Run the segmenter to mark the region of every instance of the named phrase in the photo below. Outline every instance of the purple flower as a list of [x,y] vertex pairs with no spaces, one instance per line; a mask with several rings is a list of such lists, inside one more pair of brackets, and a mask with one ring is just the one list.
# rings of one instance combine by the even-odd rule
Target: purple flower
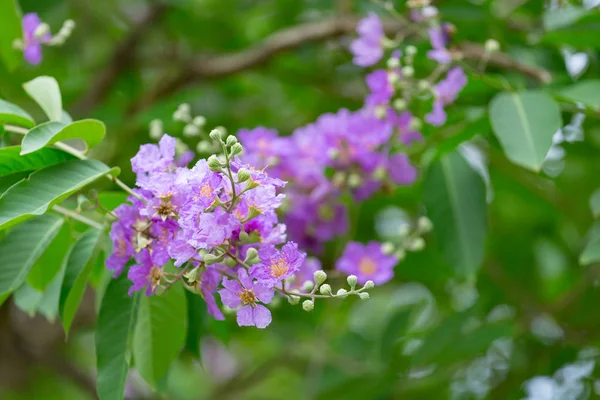
[[428,51],[427,55],[429,59],[431,59],[443,64],[451,63],[452,59],[450,54],[446,47],[449,40],[447,32],[444,26],[436,26],[428,29],[430,40],[433,50]]
[[266,307],[258,303],[259,301],[266,304],[270,302],[275,294],[273,288],[260,283],[254,283],[244,268],[238,270],[238,281],[233,280],[223,277],[222,284],[224,288],[219,291],[223,304],[231,308],[236,308],[242,306],[237,312],[237,322],[239,326],[255,326],[262,329],[268,326],[272,321],[271,313]]
[[288,242],[282,247],[281,251],[277,250],[274,246],[268,245],[261,247],[258,252],[261,262],[251,268],[250,272],[253,278],[264,284],[273,287],[281,281],[290,277],[301,268],[306,258],[306,253],[298,252],[298,245],[293,242]]
[[388,77],[388,72],[382,69],[378,69],[367,75],[366,80],[367,85],[371,93],[366,98],[365,102],[367,106],[375,107],[381,105],[388,105],[390,100],[394,94],[394,88],[390,83]]
[[208,312],[217,320],[224,320],[224,317],[214,298],[214,293],[218,287],[221,279],[221,275],[214,266],[208,266],[206,271],[200,276],[200,280],[201,294],[207,305]]
[[40,37],[36,37],[35,32],[36,30],[42,23],[37,13],[28,13],[23,16],[22,25],[24,40],[24,57],[27,62],[33,65],[37,65],[41,63],[42,59],[42,44],[51,41],[51,35],[49,32]]
[[[262,214],[280,207],[285,194],[277,194],[274,185],[261,185],[245,193],[242,198],[244,207],[251,209],[255,212]],[[246,211],[245,215],[247,215]]]
[[351,43],[350,49],[354,56],[353,63],[359,66],[366,67],[376,64],[382,58],[384,53],[382,44],[385,37],[382,24],[378,16],[374,13],[370,13],[369,16],[363,19],[358,23],[357,30],[359,37]]
[[417,170],[411,163],[407,155],[402,153],[398,153],[389,157],[387,165],[388,174],[393,182],[399,185],[410,185],[414,183],[417,178]]
[[119,220],[113,223],[111,228],[110,237],[113,243],[113,251],[106,260],[106,265],[108,269],[114,271],[114,277],[117,277],[122,271],[127,262],[134,255],[134,249],[131,242],[132,236],[128,230],[123,227]]
[[134,291],[142,290],[145,286],[146,288],[145,294],[148,296],[152,295],[160,283],[163,275],[162,267],[156,266],[152,263],[151,257],[149,251],[146,249],[142,249],[136,256],[137,263],[130,268],[128,272],[128,279],[134,283],[129,290],[130,297]]
[[160,140],[158,145],[151,144],[147,144],[140,146],[140,149],[136,155],[131,159],[132,169],[138,176],[138,180],[146,178],[148,173],[167,171],[175,162],[175,144],[176,142],[174,138],[165,134]]
[[211,213],[203,213],[200,215],[196,231],[192,233],[191,237],[188,243],[198,249],[209,249],[220,245],[232,236],[233,231],[239,228],[240,222],[233,215],[228,213],[221,208],[217,208]]
[[318,259],[310,257],[311,258],[307,258],[298,271],[295,273],[293,282],[289,286],[290,289],[301,289],[305,282],[309,281],[313,283],[314,277],[313,279],[314,273],[318,270],[322,270],[322,266],[320,261]]
[[370,279],[377,284],[382,284],[388,282],[393,276],[393,269],[397,262],[397,258],[393,256],[383,254],[381,247],[381,243],[372,241],[366,245],[356,242],[352,242],[348,243],[342,255],[338,260],[336,264],[336,269],[349,275],[352,274],[357,276],[359,284],[363,284]]
[[252,130],[246,129],[242,129],[238,131],[237,136],[244,146],[244,150],[243,161],[257,168],[263,168],[268,166],[272,166],[278,163],[281,157],[291,154],[293,150],[290,145],[290,141],[285,138],[280,138],[277,131],[262,127],[258,127]]
[[179,227],[176,221],[170,220],[163,221],[159,219],[160,220],[154,220],[150,228],[150,233],[153,239],[150,244],[151,248],[151,258],[154,265],[163,265],[167,263],[170,258],[168,251],[169,244],[174,238]]
[[411,122],[414,117],[409,111],[405,111],[399,114],[398,114],[393,110],[389,108],[387,116],[388,121],[394,125],[398,129],[399,133],[400,139],[405,146],[410,146],[412,143],[422,141],[423,137],[421,133],[411,128]]
[[425,120],[430,124],[436,126],[442,126],[446,121],[446,112],[445,114],[444,106],[451,104],[455,101],[460,91],[466,86],[467,78],[463,70],[459,67],[453,67],[448,73],[445,79],[441,80],[435,87],[435,98],[432,112],[425,116]]

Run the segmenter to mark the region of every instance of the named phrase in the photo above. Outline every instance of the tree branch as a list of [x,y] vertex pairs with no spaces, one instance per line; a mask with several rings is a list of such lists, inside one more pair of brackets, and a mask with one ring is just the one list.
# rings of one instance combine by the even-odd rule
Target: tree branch
[[137,22],[123,41],[116,48],[110,60],[105,68],[100,73],[89,90],[81,100],[72,107],[73,113],[77,115],[84,115],[88,113],[98,104],[104,100],[112,88],[122,72],[130,67],[134,60],[134,56],[135,50],[144,34],[146,30],[160,19],[164,14],[168,7],[164,4],[160,3],[155,3],[150,8],[146,14]]

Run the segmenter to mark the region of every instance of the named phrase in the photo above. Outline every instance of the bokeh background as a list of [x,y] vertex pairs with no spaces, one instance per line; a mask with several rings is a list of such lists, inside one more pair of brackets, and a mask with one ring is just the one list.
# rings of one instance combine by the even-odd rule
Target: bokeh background
[[[488,174],[488,231],[485,262],[476,278],[457,279],[454,268],[442,260],[434,235],[428,236],[426,250],[410,254],[397,267],[395,281],[371,292],[371,301],[354,300],[319,302],[311,314],[283,302],[274,308],[273,324],[266,331],[239,328],[231,318],[224,322],[211,321],[198,298],[186,351],[161,384],[164,395],[156,394],[132,371],[126,394],[133,399],[411,399],[480,398],[509,399],[526,397],[524,383],[536,376],[551,376],[567,394],[536,399],[582,398],[598,396],[600,373],[594,371],[599,354],[600,320],[598,316],[600,265],[580,266],[579,257],[594,219],[588,199],[600,185],[600,125],[597,115],[582,115],[565,109],[561,144],[554,147],[542,173],[535,174],[510,163],[501,152],[484,110],[498,90],[470,76],[446,127],[448,134],[459,132],[461,140],[485,138],[482,167]],[[54,76],[60,84],[66,109],[76,118],[94,117],[107,123],[107,137],[92,155],[122,169],[123,181],[133,184],[129,161],[141,144],[150,141],[148,125],[153,119],[163,120],[165,130],[195,149],[199,138],[185,138],[171,115],[180,103],[190,103],[194,115],[204,115],[208,129],[222,125],[232,134],[242,127],[270,126],[284,135],[324,114],[341,108],[360,109],[365,95],[364,71],[352,64],[348,48],[356,21],[372,10],[385,17],[387,11],[376,2],[364,0],[175,0],[156,1],[19,0],[24,12],[36,12],[56,30],[67,17],[78,23],[73,35],[61,48],[46,48],[43,63],[9,72],[0,65],[0,96],[20,105],[36,117],[41,113],[25,94],[20,84],[42,74]],[[542,34],[551,7],[570,3],[581,8],[581,2],[528,0],[435,0],[444,19],[456,25],[455,44],[480,43],[491,37],[500,43],[503,56],[535,70],[528,74],[514,64],[491,63],[489,74],[507,80],[517,87],[536,87],[535,71],[549,71],[554,79],[550,86],[599,77],[600,17],[583,27],[548,36]],[[94,399],[94,294],[91,290],[67,343],[59,325],[40,316],[30,317],[13,300],[0,307],[0,399]],[[415,215],[423,213],[421,180],[416,185],[378,196],[353,208],[352,236],[361,241],[392,238]],[[283,34],[301,37],[307,30],[324,30],[287,48],[276,47]],[[343,246],[332,242],[323,263],[329,269]],[[436,146],[454,148],[458,144],[451,141]],[[561,9],[553,18],[562,18],[568,11]],[[570,363],[573,369],[554,374]],[[393,2],[402,12],[404,1]],[[582,397],[565,397],[578,392]]]

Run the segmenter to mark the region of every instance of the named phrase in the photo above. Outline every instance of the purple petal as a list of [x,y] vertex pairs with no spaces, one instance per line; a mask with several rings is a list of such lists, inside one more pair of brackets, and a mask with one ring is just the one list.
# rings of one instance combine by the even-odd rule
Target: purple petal
[[[261,305],[256,305],[253,309],[253,316],[254,324],[257,328],[262,329],[266,328],[270,324],[272,320],[271,313],[269,309]],[[239,318],[238,321],[239,324]],[[239,312],[238,315],[239,317]]]
[[270,303],[274,296],[274,290],[273,288],[263,284],[254,284],[254,290],[253,288],[254,293],[258,299],[262,302],[267,304]]
[[247,306],[244,306],[238,310],[236,319],[239,326],[255,326],[253,312],[253,307],[249,305],[245,305]]

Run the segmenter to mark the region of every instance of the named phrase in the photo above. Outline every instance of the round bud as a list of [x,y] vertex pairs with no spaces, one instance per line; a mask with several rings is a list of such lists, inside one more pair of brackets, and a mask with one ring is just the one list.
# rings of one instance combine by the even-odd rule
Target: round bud
[[417,237],[410,240],[408,241],[405,247],[410,251],[418,251],[422,250],[425,246],[425,242],[423,238],[419,237]]
[[34,35],[36,38],[40,38],[49,33],[50,32],[50,28],[48,24],[46,23],[40,23],[36,28],[34,31]]
[[346,290],[342,288],[337,291],[336,296],[340,297],[341,298],[346,298],[347,296],[347,290]]
[[374,288],[375,286],[374,282],[372,280],[368,280],[363,286],[363,288],[365,288],[367,290]]
[[203,257],[203,260],[207,265],[211,265],[222,260],[223,258],[223,256],[216,256],[213,254],[207,254]]
[[220,172],[222,169],[222,165],[217,156],[213,154],[207,160],[208,165],[211,170],[216,172]]
[[425,233],[429,232],[433,229],[433,225],[430,219],[425,216],[420,216],[417,222],[417,227],[420,232]]
[[485,43],[484,47],[487,52],[492,53],[490,52],[495,52],[499,50],[500,46],[499,42],[493,39],[488,39]]
[[347,282],[349,286],[350,286],[353,290],[355,286],[356,286],[358,278],[354,275],[349,275],[347,278]]
[[407,101],[401,98],[399,98],[393,101],[393,107],[398,111],[403,111],[406,109],[407,105]]
[[206,118],[203,116],[195,116],[193,120],[193,124],[199,127],[203,127],[204,126],[206,122]]
[[360,294],[359,292],[359,296],[361,300],[368,300],[370,297],[369,293],[365,292],[361,292]]
[[403,224],[398,227],[397,233],[398,231],[398,236],[402,237],[406,237],[410,233],[411,227],[406,223]]
[[314,302],[310,300],[305,300],[302,304],[303,311],[310,312],[314,310]]
[[178,110],[182,112],[182,114],[189,114],[191,111],[191,106],[187,103],[183,103],[178,106]]
[[387,255],[391,255],[395,251],[395,247],[393,243],[389,242],[384,242],[381,247],[381,250],[383,254]]
[[258,251],[254,248],[252,247],[247,250],[245,260],[246,262],[251,261],[258,260]]
[[69,19],[65,21],[64,20],[63,26],[68,29],[71,30],[73,30],[76,26],[76,22],[70,19]]
[[217,129],[213,129],[209,134],[209,137],[213,140],[217,141],[221,141],[222,137],[221,131]]
[[325,282],[326,278],[327,280],[327,275],[324,271],[320,270],[316,271],[315,271],[313,275],[315,283],[318,285],[320,285]]
[[330,295],[332,294],[332,290],[330,285],[328,284],[324,284],[320,286],[319,290],[322,295]]
[[157,119],[150,121],[149,130],[149,135],[151,139],[155,140],[159,140],[162,136],[164,132],[163,131],[163,124],[161,120]]
[[235,136],[231,135],[227,137],[226,141],[226,145],[228,146],[232,146],[238,142],[238,140]]
[[400,65],[399,59],[395,57],[392,57],[387,60],[387,67],[390,69],[398,68]]
[[388,76],[388,81],[390,85],[392,85],[396,84],[399,80],[400,79],[399,75],[395,72],[389,72],[387,76]]
[[406,66],[402,68],[402,74],[406,77],[410,78],[410,77],[414,76],[414,68],[411,66]]
[[226,257],[224,260],[225,265],[229,267],[233,267],[237,265],[238,264],[237,261],[230,257]]
[[375,116],[379,119],[383,119],[385,118],[387,114],[387,110],[385,106],[376,106],[374,110],[375,114]]
[[15,39],[14,41],[13,39],[12,45],[13,49],[18,50],[23,50],[24,46],[24,43],[22,39]]
[[210,142],[206,141],[201,141],[197,144],[196,149],[196,151],[199,153],[205,153],[210,152],[212,148],[212,144]]
[[422,120],[418,118],[413,117],[411,120],[410,124],[410,128],[416,130],[420,130],[422,127]]
[[362,182],[361,176],[355,173],[353,173],[348,176],[348,185],[352,188],[356,188],[360,186]]
[[305,281],[302,286],[301,289],[302,292],[308,292],[312,291],[314,287],[314,283],[311,281]]
[[199,127],[193,124],[188,124],[184,127],[183,131],[183,135],[186,137],[193,137],[199,135],[200,132]]
[[421,12],[424,18],[433,18],[437,16],[438,14],[438,9],[435,7],[431,6],[427,6],[423,8]]
[[404,250],[405,249],[398,249],[394,254],[394,255],[397,259],[399,261],[403,260],[405,258],[406,254]]
[[417,51],[417,49],[416,47],[412,45],[408,45],[407,47],[406,45],[405,51],[408,56],[412,56],[416,55]]
[[243,150],[243,146],[239,143],[235,143],[235,144],[231,146],[231,150],[230,151],[231,155],[236,155],[241,154]]
[[429,81],[425,80],[420,80],[418,83],[418,89],[421,91],[425,91],[430,89],[431,87],[431,85]]
[[250,172],[248,169],[244,168],[240,168],[237,173],[238,182],[244,182],[248,180],[251,176]]
[[288,296],[288,302],[293,305],[299,304],[300,298],[299,296],[291,295],[292,296]]

